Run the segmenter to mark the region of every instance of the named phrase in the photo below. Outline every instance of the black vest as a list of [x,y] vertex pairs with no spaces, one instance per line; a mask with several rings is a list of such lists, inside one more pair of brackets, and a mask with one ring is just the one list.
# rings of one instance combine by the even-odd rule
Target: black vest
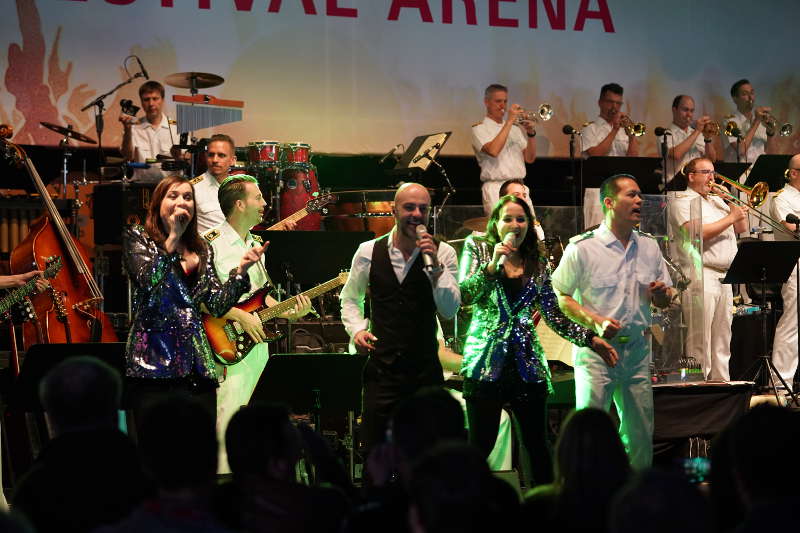
[[374,356],[389,365],[395,362],[421,370],[431,365],[438,366],[438,350],[436,314],[436,307],[430,282],[423,270],[422,254],[418,255],[402,283],[398,281],[390,260],[388,250],[389,234],[376,240],[372,253],[369,283],[371,318],[371,331],[378,339]]

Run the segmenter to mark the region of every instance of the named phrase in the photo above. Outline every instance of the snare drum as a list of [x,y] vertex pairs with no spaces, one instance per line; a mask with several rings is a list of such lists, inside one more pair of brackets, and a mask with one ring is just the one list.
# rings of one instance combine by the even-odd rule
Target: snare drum
[[279,162],[280,150],[280,143],[276,141],[265,140],[263,141],[248,142],[248,161],[251,165],[267,167],[277,167]]
[[311,146],[312,145],[300,142],[295,143],[286,143],[281,146],[281,160],[286,166],[286,168],[300,168],[305,170],[310,167]]

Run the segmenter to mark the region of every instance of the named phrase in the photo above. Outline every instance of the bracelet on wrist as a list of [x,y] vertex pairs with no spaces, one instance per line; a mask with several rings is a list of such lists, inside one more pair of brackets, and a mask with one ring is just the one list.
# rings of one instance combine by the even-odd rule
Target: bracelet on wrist
[[533,133],[527,133],[527,137],[530,138],[534,138],[536,136],[536,132],[534,129]]
[[708,144],[712,142],[712,139],[708,138],[704,138],[704,143]]

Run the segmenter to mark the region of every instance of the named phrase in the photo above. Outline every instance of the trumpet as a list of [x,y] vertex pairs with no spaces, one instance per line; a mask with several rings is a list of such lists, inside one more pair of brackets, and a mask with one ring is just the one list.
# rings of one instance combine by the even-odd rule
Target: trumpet
[[553,117],[554,113],[552,106],[548,103],[544,103],[539,106],[536,112],[530,111],[523,108],[520,114],[516,118],[516,123],[521,124],[524,122],[531,122],[535,123],[541,121],[548,121]]
[[[720,197],[725,197],[726,201],[737,204],[741,207],[749,208],[756,213],[758,217],[774,229],[796,240],[800,240],[800,236],[789,230],[780,222],[758,210],[767,198],[769,191],[768,185],[764,182],[759,182],[752,187],[745,186],[732,179],[717,173],[709,179],[709,185]],[[727,190],[722,184],[716,183],[715,178],[724,182],[741,191],[745,192],[748,196],[748,202],[745,202]]]
[[643,136],[646,132],[646,125],[641,122],[635,122],[627,115],[623,114],[621,117],[620,122],[621,125],[629,136],[633,136],[638,137]]
[[778,135],[782,137],[790,136],[793,132],[793,128],[792,124],[787,122],[781,125],[778,130],[778,121],[771,113],[767,112],[762,115],[762,121],[769,132],[775,133],[777,128]]
[[718,136],[720,132],[720,126],[718,122],[713,121],[707,123],[703,126],[702,133],[704,138],[708,138]]
[[725,124],[724,131],[725,136],[737,136],[741,135],[741,131],[737,123],[732,120],[728,120]]

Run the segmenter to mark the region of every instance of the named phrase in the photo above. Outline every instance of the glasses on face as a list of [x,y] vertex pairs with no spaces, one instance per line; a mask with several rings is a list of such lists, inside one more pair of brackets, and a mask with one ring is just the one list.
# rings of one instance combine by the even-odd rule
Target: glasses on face
[[711,169],[698,169],[690,172],[690,173],[706,175],[713,174],[715,171]]

